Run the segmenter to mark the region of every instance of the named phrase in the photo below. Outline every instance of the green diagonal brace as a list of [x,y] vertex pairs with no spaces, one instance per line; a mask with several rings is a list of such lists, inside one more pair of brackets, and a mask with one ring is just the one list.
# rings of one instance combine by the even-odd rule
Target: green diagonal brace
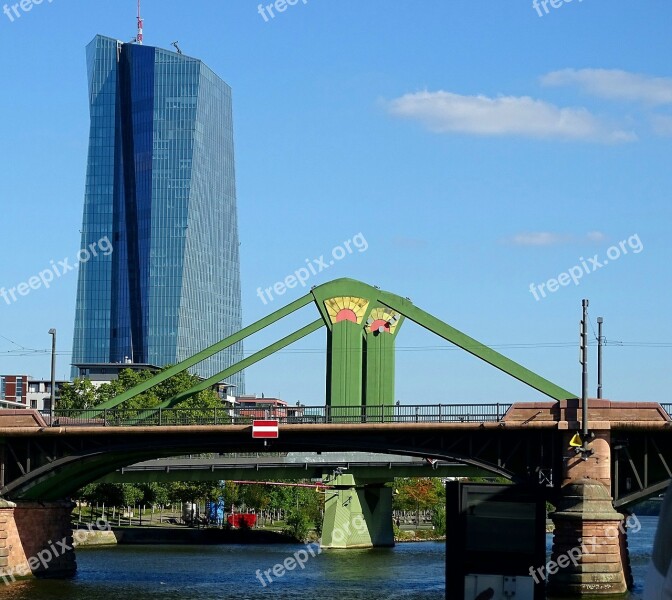
[[558,386],[463,333],[413,305],[411,301],[389,292],[384,291],[359,281],[345,278],[332,281],[314,288],[311,292],[327,324],[331,327],[324,305],[326,299],[337,296],[356,296],[367,299],[371,302],[369,310],[375,300],[391,309],[407,317],[419,325],[493,366],[555,400],[574,399],[576,395]]
[[236,333],[205,349],[193,356],[159,373],[151,378],[96,407],[98,409],[107,409],[114,408],[126,401],[150,389],[156,385],[229,347],[294,312],[313,302],[311,293],[301,298],[276,311]]
[[161,407],[168,407],[185,398],[207,388],[316,330],[324,324],[331,328],[331,324],[324,305],[325,299],[337,296],[356,296],[366,298],[372,303],[377,301],[464,350],[555,400],[572,399],[576,396],[477,341],[413,305],[409,300],[355,280],[339,279],[314,288],[310,293],[238,332],[183,361],[165,370],[146,381],[97,407],[101,409],[113,408],[183,371],[255,333],[314,301],[324,318],[309,325],[232,366],[189,390],[163,403]]
[[445,323],[428,313],[395,295],[383,292],[378,299],[387,303],[390,308],[403,314],[412,321],[493,366],[544,394],[556,400],[575,399],[576,395],[556,385],[512,360]]
[[237,363],[208,379],[201,382],[189,389],[171,398],[155,408],[170,408],[180,401],[185,399],[211,387],[234,374],[248,367],[319,329],[325,325],[323,319],[318,319],[310,324],[285,337]]

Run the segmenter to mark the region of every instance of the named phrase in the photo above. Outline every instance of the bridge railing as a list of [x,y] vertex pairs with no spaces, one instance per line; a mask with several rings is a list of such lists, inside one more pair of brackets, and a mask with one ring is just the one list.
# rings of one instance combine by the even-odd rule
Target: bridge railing
[[116,426],[166,426],[246,424],[256,419],[278,420],[282,424],[304,424],[405,423],[461,423],[500,422],[511,404],[439,404],[435,405],[352,406],[246,408],[208,408],[128,409],[122,408],[108,409],[58,410],[49,422],[54,426],[95,426],[105,427]]

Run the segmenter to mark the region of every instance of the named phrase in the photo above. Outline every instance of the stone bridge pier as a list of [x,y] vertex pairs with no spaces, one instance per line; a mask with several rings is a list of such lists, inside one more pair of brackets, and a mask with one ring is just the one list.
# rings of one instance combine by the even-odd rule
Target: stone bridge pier
[[613,508],[611,493],[611,434],[608,422],[591,423],[591,430],[594,435],[590,444],[591,454],[586,460],[570,446],[570,441],[578,427],[573,427],[563,435],[563,462],[564,478],[556,511],[550,515],[555,526],[551,561],[549,571],[548,594],[555,597],[604,596],[618,597],[627,593],[632,584],[627,546],[627,519]]
[[0,578],[5,583],[32,576],[43,578],[57,578],[61,579],[73,576],[76,571],[76,563],[71,522],[71,514],[74,505],[70,502],[44,503],[14,503],[0,499]]

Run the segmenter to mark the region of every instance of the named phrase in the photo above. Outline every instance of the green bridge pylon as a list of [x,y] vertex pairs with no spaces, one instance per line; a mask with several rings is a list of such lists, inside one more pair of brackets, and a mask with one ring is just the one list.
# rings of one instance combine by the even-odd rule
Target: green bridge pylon
[[327,405],[346,409],[353,407],[359,412],[361,406],[371,407],[394,406],[394,398],[395,339],[403,320],[403,315],[376,300],[375,294],[369,292],[378,290],[369,286],[361,287],[351,280],[338,280],[327,286],[320,286],[312,291],[317,305],[327,326]]
[[404,320],[408,319],[549,397],[556,400],[575,399],[576,395],[560,387],[456,329],[412,304],[410,300],[355,280],[338,279],[313,288],[308,294],[187,359],[165,370],[142,383],[97,407],[101,409],[114,408],[160,383],[256,333],[313,302],[317,305],[321,318],[301,328],[189,389],[163,402],[158,408],[170,408],[179,402],[208,388],[325,326],[327,330],[327,363],[326,404],[345,414],[355,410],[357,415],[368,407],[377,408],[376,415],[383,414],[394,406],[395,339]]
[[332,486],[325,493],[325,505],[322,529],[321,548],[342,549],[384,547],[391,547],[395,544],[392,518],[393,514],[392,507],[393,488],[386,485],[387,480],[382,480],[357,477],[357,481],[352,474],[341,474],[332,479],[325,477],[325,482]]

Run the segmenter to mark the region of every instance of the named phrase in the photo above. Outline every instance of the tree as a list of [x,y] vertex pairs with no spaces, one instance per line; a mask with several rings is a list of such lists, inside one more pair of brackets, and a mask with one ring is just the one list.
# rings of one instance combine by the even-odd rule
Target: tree
[[434,510],[440,506],[445,506],[445,490],[440,479],[436,478],[400,478],[395,480],[395,485],[397,492],[394,502],[394,507],[398,509],[407,510],[416,510],[416,522],[419,524],[419,516],[420,510]]
[[[148,484],[140,486],[132,486],[114,491],[108,487],[87,486],[82,492],[91,497],[107,498],[105,504],[123,506],[141,502],[145,504],[164,504],[170,501],[194,502],[219,498],[225,492],[215,483],[177,483],[175,484]],[[88,380],[78,379],[72,384],[65,384],[59,408],[78,410],[93,408],[154,376],[151,371],[137,371],[125,369],[119,373],[118,379],[97,388]],[[114,412],[115,418],[121,421],[137,419],[140,414],[191,388],[201,381],[198,377],[187,372],[183,372],[174,376],[141,394],[125,402]],[[167,411],[161,416],[165,424],[175,423],[188,424],[211,420],[216,411],[223,408],[221,398],[212,390],[204,390],[179,402],[175,408],[184,410]],[[222,410],[217,413],[219,422],[226,422],[228,415]],[[233,488],[228,488],[229,494]]]
[[132,484],[119,484],[104,483],[100,484],[91,484],[81,489],[77,497],[90,505],[101,504],[108,506],[133,506],[141,502],[143,497],[143,492],[140,487]]
[[395,508],[405,510],[433,509],[445,495],[444,489],[440,479],[434,478],[399,478],[394,481],[397,493],[394,499]]
[[432,523],[438,536],[443,536],[446,534],[446,510],[445,506],[437,506],[433,512]]
[[238,501],[244,503],[248,508],[258,510],[265,510],[270,507],[271,502],[271,498],[268,492],[271,486],[267,486],[258,484],[256,485],[245,485],[240,491],[240,497]]
[[67,382],[62,384],[59,395],[59,399],[57,408],[60,410],[80,410],[92,408],[100,404],[99,400],[98,391],[94,385],[90,380],[77,378],[71,383]]
[[[65,383],[61,389],[59,407],[65,409],[79,410],[95,407],[146,381],[155,375],[151,370],[137,371],[130,369],[124,369],[119,374],[117,379],[96,387],[90,380],[77,378],[73,383]],[[173,376],[150,389],[128,400],[121,405],[125,408],[139,410],[155,407],[162,403],[195,386],[201,381],[197,376],[184,371]],[[222,406],[222,400],[214,390],[204,390],[179,402],[175,408],[187,408],[194,409],[203,408],[208,409]],[[162,371],[171,367],[166,366]]]
[[169,488],[170,484],[165,484],[155,483],[145,483],[137,485],[138,489],[143,493],[142,498],[140,503],[144,505],[159,506],[164,506],[171,503],[170,500]]
[[196,503],[211,500],[216,500],[223,495],[221,488],[217,482],[174,482],[169,489],[169,496],[172,502],[192,502]]
[[242,492],[240,485],[230,481],[226,481],[220,489],[222,493],[222,498],[226,507],[230,507],[234,505],[238,505],[240,501],[240,496]]
[[285,533],[291,536],[298,541],[302,542],[306,539],[310,529],[307,515],[301,510],[294,507],[289,513],[286,519],[286,524]]

